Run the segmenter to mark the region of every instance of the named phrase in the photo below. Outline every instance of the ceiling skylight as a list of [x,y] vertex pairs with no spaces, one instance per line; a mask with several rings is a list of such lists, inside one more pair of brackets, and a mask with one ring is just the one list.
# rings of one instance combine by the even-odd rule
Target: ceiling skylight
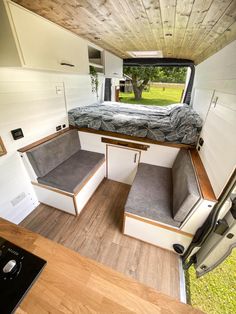
[[162,51],[127,51],[127,53],[131,56],[135,58],[162,58],[163,56]]

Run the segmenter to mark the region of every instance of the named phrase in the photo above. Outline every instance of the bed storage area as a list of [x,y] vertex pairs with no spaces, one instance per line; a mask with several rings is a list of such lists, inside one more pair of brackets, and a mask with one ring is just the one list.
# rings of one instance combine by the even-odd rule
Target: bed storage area
[[195,146],[197,142],[202,125],[202,120],[198,114],[188,105],[184,104],[175,104],[167,106],[157,106],[137,105],[112,102],[106,102],[102,103],[97,103],[85,106],[79,106],[68,111],[70,125],[79,128],[89,128],[87,129],[106,131],[137,137],[145,139],[146,138],[160,142],[177,143]]

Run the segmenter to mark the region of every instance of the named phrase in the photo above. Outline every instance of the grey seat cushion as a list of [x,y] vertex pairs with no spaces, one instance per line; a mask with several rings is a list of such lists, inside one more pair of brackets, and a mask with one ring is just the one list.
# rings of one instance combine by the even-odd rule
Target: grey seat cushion
[[200,194],[195,174],[190,155],[188,150],[182,149],[179,152],[172,168],[173,188],[173,217],[175,221],[181,222],[183,221],[200,198]]
[[138,170],[130,191],[128,197],[125,207],[125,212],[131,213],[139,216],[157,221],[178,227],[180,223],[172,218],[172,173],[170,168],[161,167],[143,163],[139,163]]
[[38,177],[38,182],[49,186],[69,192],[74,193],[80,189],[80,188],[89,176],[94,173],[98,166],[103,163],[105,159],[105,155],[103,154],[82,150],[80,150],[53,170],[46,175],[42,177]]
[[67,132],[28,151],[27,155],[32,166],[37,176],[40,177],[44,176],[55,168],[73,155],[80,150],[80,142],[77,130],[71,130]]

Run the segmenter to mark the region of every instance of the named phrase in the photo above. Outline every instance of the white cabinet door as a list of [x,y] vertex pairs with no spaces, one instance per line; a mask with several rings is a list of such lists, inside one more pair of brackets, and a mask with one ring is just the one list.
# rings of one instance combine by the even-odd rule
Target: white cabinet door
[[25,9],[20,7],[13,3],[8,3],[11,15],[13,27],[15,32],[16,40],[19,46],[22,57],[23,65],[28,68],[69,72],[77,72],[75,73],[85,74],[89,73],[88,60],[87,42],[81,38],[57,25]]
[[104,53],[105,72],[105,76],[110,78],[114,77],[121,78],[123,77],[123,60],[120,58],[106,51]]
[[107,148],[107,177],[112,180],[128,184],[132,184],[137,171],[137,167],[139,162],[140,156],[140,151],[131,149],[117,147],[108,145]]

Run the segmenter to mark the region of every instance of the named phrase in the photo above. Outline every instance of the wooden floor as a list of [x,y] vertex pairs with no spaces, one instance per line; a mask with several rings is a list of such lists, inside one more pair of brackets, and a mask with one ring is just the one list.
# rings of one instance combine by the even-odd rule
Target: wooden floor
[[179,261],[177,256],[173,253],[168,251],[131,238],[122,234],[122,229],[123,209],[130,188],[128,185],[105,179],[101,184],[82,212],[80,216],[76,217],[53,208],[42,204],[21,223],[21,225],[80,253],[127,275],[147,285],[165,293],[177,299],[180,299],[179,266]]

